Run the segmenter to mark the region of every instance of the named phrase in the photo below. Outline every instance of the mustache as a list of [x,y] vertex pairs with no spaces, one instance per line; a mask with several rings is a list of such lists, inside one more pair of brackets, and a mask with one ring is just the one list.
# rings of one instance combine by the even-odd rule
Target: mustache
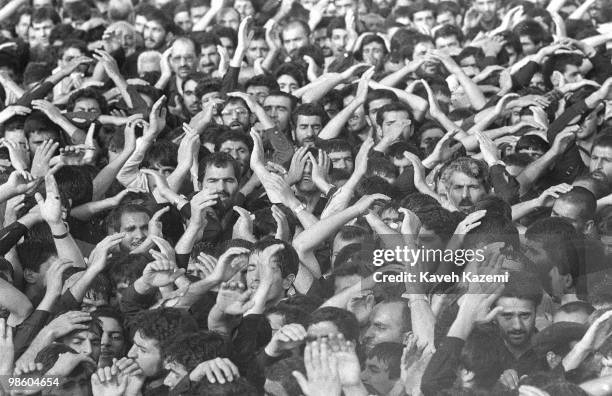
[[468,199],[463,199],[459,202],[459,206],[473,206],[473,203]]

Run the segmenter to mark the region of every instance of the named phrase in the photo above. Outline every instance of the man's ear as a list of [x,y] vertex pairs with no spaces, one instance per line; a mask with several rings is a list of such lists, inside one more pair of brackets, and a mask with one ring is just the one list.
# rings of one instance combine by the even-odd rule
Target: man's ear
[[23,275],[25,282],[30,284],[34,284],[37,282],[39,274],[30,269],[26,268],[23,271]]
[[586,221],[584,229],[584,234],[590,234],[593,232],[595,225],[595,221],[593,220],[589,220],[587,221]]
[[563,75],[561,72],[557,71],[553,71],[553,72],[550,78],[552,83],[553,87],[557,88],[562,86],[565,84],[565,80]]
[[288,290],[293,284],[295,280],[295,274],[290,274],[285,278],[283,279],[282,286],[284,290]]
[[460,382],[463,387],[469,387],[469,385],[473,383],[475,375],[474,372],[468,370],[464,368],[461,368],[458,374]]

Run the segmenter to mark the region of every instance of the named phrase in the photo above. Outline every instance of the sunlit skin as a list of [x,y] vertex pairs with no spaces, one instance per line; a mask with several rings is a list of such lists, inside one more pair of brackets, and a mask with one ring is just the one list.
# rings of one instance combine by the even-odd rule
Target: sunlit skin
[[506,344],[513,353],[522,351],[529,347],[531,339],[535,329],[535,307],[533,301],[509,297],[500,297],[495,304],[503,309],[496,317],[496,320]]
[[354,169],[354,161],[352,153],[349,151],[342,151],[338,152],[329,152],[328,155],[330,159],[333,168],[346,170],[347,172],[352,173]]
[[391,302],[389,303],[380,303],[376,305],[369,318],[369,324],[363,338],[362,342],[367,352],[375,345],[382,342],[396,342],[401,343],[404,336],[404,327],[402,321],[402,307],[400,302]]
[[49,39],[52,30],[55,25],[51,20],[42,20],[44,21],[33,22],[31,28],[35,44],[45,47],[50,44]]
[[266,113],[275,123],[277,128],[282,132],[288,133],[290,127],[291,109],[291,101],[289,98],[282,96],[267,96],[264,101],[264,105],[263,106]]
[[282,33],[282,37],[283,45],[287,53],[291,53],[296,50],[308,44],[309,44],[308,34],[300,24],[292,24],[284,29]]
[[295,136],[295,140],[298,146],[310,147],[314,147],[316,138],[322,128],[322,122],[320,117],[316,116],[298,115],[296,122]]
[[199,63],[198,70],[206,74],[210,75],[218,68],[220,60],[220,56],[215,45],[204,47],[201,50]]
[[212,193],[218,194],[218,195],[222,201],[228,201],[238,190],[238,181],[232,166],[220,167],[210,165],[206,168],[203,180],[203,189],[206,189]]
[[483,184],[478,180],[460,172],[455,172],[451,175],[447,189],[447,197],[452,204],[459,210],[465,213],[469,213],[473,207],[482,197],[486,195],[486,191]]
[[143,33],[145,48],[151,50],[161,50],[166,43],[166,35],[167,33],[163,26],[159,21],[151,20],[146,22],[145,27],[144,25]]
[[241,171],[241,175],[244,175],[249,169],[250,151],[247,145],[241,141],[229,140],[222,143],[218,151],[229,154],[233,158],[240,164]]
[[591,155],[591,160],[589,164],[589,170],[592,176],[598,179],[602,180],[606,180],[610,183],[612,183],[612,147],[599,146],[595,146],[592,150]]
[[123,355],[126,346],[125,339],[123,335],[123,331],[122,324],[118,322],[115,318],[107,317],[100,317],[100,321],[102,322],[102,328],[103,332],[100,343],[101,345],[101,358],[105,358],[111,360],[114,358],[120,359]]
[[129,351],[127,356],[135,360],[136,362],[142,370],[145,377],[150,378],[158,376],[162,372],[163,365],[159,343],[157,340],[147,338],[142,336],[140,331],[136,331],[133,340],[133,346]]
[[172,70],[179,79],[184,79],[191,73],[195,71],[197,58],[195,46],[193,42],[186,40],[178,40],[173,44],[170,59],[170,63]]
[[62,343],[72,348],[78,353],[89,357],[97,362],[100,355],[100,335],[90,331],[86,330],[76,333],[63,339]]
[[142,244],[148,235],[148,224],[150,219],[149,215],[143,212],[126,212],[121,216],[119,233],[125,233],[125,236],[122,240],[120,245],[122,249],[130,251],[136,248]]

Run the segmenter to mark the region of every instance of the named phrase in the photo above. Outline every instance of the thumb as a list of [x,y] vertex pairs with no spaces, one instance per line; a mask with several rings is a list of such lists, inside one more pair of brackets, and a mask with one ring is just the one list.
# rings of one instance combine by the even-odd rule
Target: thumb
[[34,198],[35,196],[35,199],[39,205],[44,203],[44,201],[43,197],[40,193],[36,192]]
[[308,386],[308,382],[304,375],[301,372],[297,371],[293,371],[292,374],[297,381],[300,387],[305,394],[307,394]]
[[175,280],[179,277],[183,275],[185,273],[185,269],[183,268],[181,268],[177,270],[172,274],[172,279]]

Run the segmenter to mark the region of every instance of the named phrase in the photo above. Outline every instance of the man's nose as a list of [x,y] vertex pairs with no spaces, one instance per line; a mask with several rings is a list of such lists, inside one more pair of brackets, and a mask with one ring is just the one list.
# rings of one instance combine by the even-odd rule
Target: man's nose
[[523,324],[520,318],[516,317],[512,319],[512,328],[516,330],[519,330],[523,328]]
[[82,354],[84,354],[88,356],[90,356],[92,352],[92,348],[91,341],[89,340],[85,340],[82,345]]
[[136,345],[133,345],[128,352],[127,357],[130,358],[135,359],[137,356],[136,347],[137,349]]
[[467,187],[465,187],[462,191],[462,197],[464,198],[468,198],[469,196],[469,191]]
[[111,345],[111,339],[109,335],[105,333],[103,333],[101,339],[101,345],[106,346]]

